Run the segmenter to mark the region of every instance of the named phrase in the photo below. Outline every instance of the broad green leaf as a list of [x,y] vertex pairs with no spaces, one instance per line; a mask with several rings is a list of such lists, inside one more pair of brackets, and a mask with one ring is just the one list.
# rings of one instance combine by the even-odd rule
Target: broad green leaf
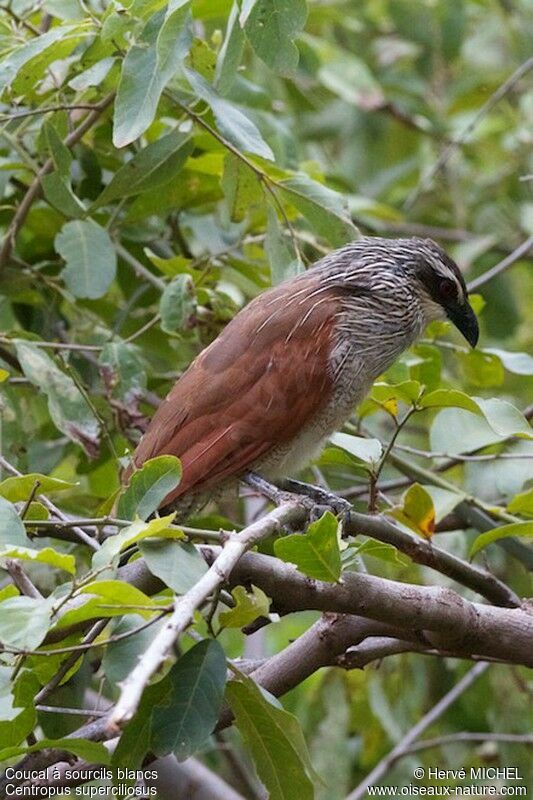
[[270,603],[269,599],[262,590],[252,584],[250,593],[242,586],[236,586],[232,591],[232,595],[235,601],[235,607],[228,611],[219,614],[219,623],[225,627],[233,627],[240,628],[249,624],[259,617],[268,615]]
[[202,747],[216,726],[222,705],[226,680],[226,657],[220,644],[213,640],[206,640],[197,644],[177,661],[170,672],[171,690],[164,699],[165,703],[159,703],[154,709],[152,719],[150,744],[156,755],[163,756],[173,752],[179,760],[185,760]]
[[144,758],[150,747],[151,724],[153,711],[159,702],[164,702],[171,692],[171,683],[168,673],[163,679],[149,685],[143,693],[137,712],[124,729],[112,757],[112,764],[114,768],[120,767],[135,770],[141,768]]
[[136,517],[145,520],[158,509],[168,494],[178,486],[181,479],[182,471],[179,459],[170,455],[162,455],[147,461],[131,475],[128,485],[119,500],[117,512],[120,519],[132,519]]
[[494,348],[484,348],[484,352],[495,356],[500,359],[506,369],[512,373],[524,375],[533,375],[533,356],[525,352],[512,352]]
[[[137,520],[113,536],[107,538],[103,544],[93,557],[92,565],[94,569],[98,569],[106,565],[112,563],[116,556],[126,548],[145,538],[155,536],[161,536],[164,532],[168,532],[168,526],[175,517],[175,512],[165,517],[158,517],[148,522]],[[180,531],[171,531],[172,535],[180,536]]]
[[27,500],[35,487],[38,482],[37,494],[48,494],[53,492],[62,491],[74,488],[75,484],[38,473],[30,473],[25,475],[9,477],[0,482],[0,496],[13,503]]
[[379,440],[366,438],[343,433],[335,433],[330,439],[331,443],[349,453],[367,464],[376,464],[379,460],[382,454],[382,446]]
[[460,502],[465,499],[466,495],[459,491],[452,491],[430,485],[423,485],[423,488],[432,499],[435,510],[435,519],[438,522],[453,511]]
[[46,599],[42,598],[37,599],[24,596],[7,598],[0,605],[0,641],[4,646],[25,650],[34,650],[42,643],[50,627],[52,603],[53,598]]
[[167,135],[148,145],[138,152],[117,171],[102,193],[93,204],[91,210],[101,207],[119,198],[123,198],[138,194],[147,189],[154,189],[171,181],[182,168],[192,149],[192,141],[189,134],[185,134],[176,129]]
[[390,514],[399,521],[406,525],[420,535],[427,539],[431,539],[434,533],[436,516],[433,501],[429,493],[419,483],[414,483],[404,494],[402,500],[402,505],[397,508],[391,509]]
[[190,543],[168,540],[159,541],[142,541],[140,545],[141,552],[151,573],[159,578],[177,594],[181,595],[190,590],[205,573],[208,568],[206,563],[194,545]]
[[31,546],[30,539],[26,536],[25,527],[16,510],[12,503],[0,496],[0,547],[3,548],[7,546],[26,547]]
[[161,296],[159,311],[161,318],[161,329],[169,333],[189,327],[196,311],[196,300],[193,282],[189,274],[181,274],[172,279],[166,286]]
[[257,176],[236,156],[229,152],[224,161],[224,170],[221,183],[224,193],[229,220],[233,222],[241,222],[247,215],[252,206],[262,200],[262,192]]
[[195,94],[206,102],[211,107],[220,133],[232,144],[246,153],[252,153],[269,160],[274,160],[274,155],[271,149],[263,139],[255,124],[234,104],[220,96],[216,91],[202,76],[190,69],[185,69],[186,76]]
[[215,78],[215,84],[220,94],[226,95],[233,85],[241,59],[244,46],[244,34],[239,21],[239,7],[237,2],[234,2],[228,18],[225,37],[217,58]]
[[154,266],[155,266],[165,275],[172,278],[179,274],[186,273],[190,274],[190,269],[191,259],[189,259],[179,255],[168,258],[161,258],[154,253],[148,248],[144,248],[144,253]]
[[338,523],[336,517],[330,512],[326,512],[319,520],[311,524],[305,534],[293,534],[277,539],[274,544],[274,551],[277,557],[284,561],[293,563],[302,572],[310,577],[330,582],[338,582],[341,572],[341,559],[338,538]]
[[359,555],[368,555],[386,562],[404,566],[410,563],[409,559],[392,545],[371,539],[360,542],[358,541],[349,545],[349,550]]
[[398,384],[378,383],[374,384],[372,390],[371,397],[377,401],[384,404],[393,399],[400,400],[406,404],[411,405],[417,401],[421,392],[421,386],[419,382],[414,380],[408,380]]
[[108,764],[110,760],[110,754],[103,744],[86,739],[65,737],[60,739],[41,739],[34,745],[23,747],[11,747],[0,750],[0,761],[11,759],[25,754],[37,752],[40,750],[51,748],[57,748],[72,753],[80,758],[95,764]]
[[533,522],[520,522],[508,524],[491,530],[478,536],[474,541],[471,547],[469,555],[471,559],[481,550],[493,542],[506,538],[513,537],[524,537],[529,538],[533,537]]
[[499,386],[503,383],[505,375],[501,360],[495,355],[485,351],[472,350],[470,351],[458,354],[459,360],[463,374],[467,381],[474,386],[481,388]]
[[57,42],[67,37],[78,36],[78,28],[75,26],[58,26],[39,36],[31,38],[30,40],[16,48],[4,59],[0,63],[0,85],[2,88],[6,87],[14,80],[20,69],[32,59],[51,47]]
[[56,427],[71,439],[80,443],[89,455],[97,456],[99,447],[99,429],[98,424],[89,405],[72,379],[56,366],[55,362],[40,348],[28,341],[16,340],[16,351],[24,373],[31,382],[47,395],[50,415]]
[[76,91],[83,91],[88,88],[94,86],[98,86],[106,77],[116,60],[115,57],[110,56],[102,59],[91,66],[69,81],[68,85]]
[[296,717],[269,701],[257,685],[249,678],[241,675],[238,680],[231,680],[226,687],[226,696],[235,717],[235,722],[252,756],[259,778],[266,787],[270,800],[312,800],[314,793],[311,777],[313,773],[307,748],[300,725]]
[[336,247],[358,238],[359,234],[357,229],[351,220],[345,203],[341,195],[311,179],[306,175],[300,174],[292,178],[284,179],[279,182],[280,189],[286,200],[298,209],[307,219],[314,231]]
[[113,145],[118,148],[126,146],[143,134],[153,121],[161,95],[166,85],[178,70],[189,49],[192,39],[189,3],[175,3],[170,7],[166,17],[160,12],[149,20],[143,31],[141,40],[130,48],[124,60],[115,103],[113,138]]
[[99,357],[98,363],[107,390],[111,393],[113,397],[117,397],[127,403],[134,401],[139,398],[146,387],[146,375],[137,348],[132,344],[120,341],[113,341],[105,344]]
[[[148,627],[117,641],[112,641],[106,646],[102,662],[102,669],[107,679],[111,685],[116,685],[126,678],[142,656],[161,626],[165,624],[165,618]],[[116,620],[112,630],[112,636],[119,636],[133,631],[141,627],[146,620],[140,614],[128,613],[121,618]]]
[[18,747],[36,725],[36,713],[34,703],[35,694],[39,691],[41,685],[35,673],[28,670],[22,671],[17,678],[13,678],[13,667],[0,667],[1,672],[0,685],[0,748]]
[[[115,617],[134,611],[145,619],[151,619],[158,610],[158,606],[151,598],[135,587],[123,581],[117,580],[96,580],[83,587],[78,597],[86,602],[65,612],[56,623],[58,628],[68,627],[83,621],[101,617]],[[138,609],[130,608],[137,605]]]
[[418,404],[422,408],[436,408],[452,407],[461,408],[476,414],[481,414],[479,406],[471,397],[464,393],[457,390],[449,389],[437,389],[427,394],[423,395]]
[[272,284],[276,285],[298,274],[305,269],[297,257],[292,246],[284,235],[280,226],[277,215],[274,209],[269,206],[268,213],[268,223],[264,246],[270,264],[271,280]]
[[476,403],[485,417],[488,423],[495,432],[501,436],[508,437],[514,435],[519,435],[528,438],[533,438],[533,430],[523,414],[517,408],[507,401],[497,398],[493,398],[487,399],[479,397],[473,397]]
[[523,493],[518,494],[512,499],[507,508],[512,513],[519,513],[528,516],[533,515],[533,488]]
[[65,216],[75,219],[85,215],[86,211],[85,207],[74,194],[67,180],[56,171],[42,177],[41,182],[44,194],[48,202],[56,209]]
[[43,134],[49,151],[56,170],[62,179],[68,179],[70,175],[70,168],[73,160],[72,155],[68,147],[64,144],[55,127],[50,120],[46,120],[43,124]]
[[65,224],[55,240],[55,249],[66,263],[62,276],[68,288],[76,297],[94,299],[103,296],[109,288],[115,277],[116,271],[116,254],[109,235],[106,230],[91,220],[73,220]]
[[27,561],[34,561],[47,564],[56,568],[64,570],[74,575],[76,571],[76,565],[75,556],[68,554],[59,552],[50,547],[46,547],[40,550],[20,546],[16,547],[10,546],[0,547],[0,559],[12,558]]
[[305,23],[307,15],[307,9],[305,0],[248,0],[244,3],[241,17],[246,35],[257,55],[271,68],[279,72],[288,72],[292,70],[298,65],[299,55],[298,49],[294,43],[294,39],[302,29]]

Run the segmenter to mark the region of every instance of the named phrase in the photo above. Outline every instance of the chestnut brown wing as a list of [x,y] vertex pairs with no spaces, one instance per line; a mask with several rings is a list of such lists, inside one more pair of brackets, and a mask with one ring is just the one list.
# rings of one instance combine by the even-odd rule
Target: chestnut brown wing
[[174,454],[182,460],[183,477],[179,487],[165,499],[165,504],[193,489],[207,488],[231,476],[241,474],[253,463],[280,445],[290,441],[328,400],[331,390],[328,362],[331,349],[331,333],[337,299],[332,290],[321,287],[315,275],[308,274],[263,294],[243,309],[208,348],[201,353],[175,385],[154,416],[133,457],[134,464],[138,467],[146,460],[162,454]]

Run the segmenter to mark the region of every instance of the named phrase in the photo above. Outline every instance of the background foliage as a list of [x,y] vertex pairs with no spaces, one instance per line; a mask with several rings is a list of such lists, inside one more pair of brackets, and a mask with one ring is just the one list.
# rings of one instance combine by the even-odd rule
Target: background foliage
[[[0,640],[13,651],[40,647],[63,600],[87,591],[92,599],[67,614],[69,623],[104,614],[117,620],[97,633],[104,639],[132,630],[191,587],[206,569],[192,545],[177,542],[168,522],[134,523],[95,554],[64,527],[46,529],[59,516],[41,494],[57,503],[63,517],[94,518],[110,513],[119,485],[120,467],[160,399],[194,356],[248,300],[359,234],[432,236],[445,246],[472,280],[518,249],[510,269],[480,286],[481,347],[472,353],[446,323],[432,326],[423,342],[402,357],[306,476],[354,499],[357,509],[366,510],[369,477],[380,471],[379,505],[418,535],[430,537],[437,524],[438,545],[466,559],[480,533],[449,515],[466,494],[499,525],[521,523],[512,533],[530,534],[533,513],[530,428],[533,357],[531,242],[533,223],[531,144],[533,112],[529,59],[533,24],[526,0],[372,0],[368,2],[253,0],[91,2],[14,0],[2,8],[0,34],[2,103],[0,119],[0,224],[4,231],[0,301],[3,481],[0,485],[0,555],[23,566],[37,593],[2,571]],[[251,757],[268,787],[280,779],[280,797],[345,796],[466,671],[465,662],[410,654],[386,659],[377,670],[317,672],[283,700],[303,729],[318,780],[307,762],[296,721],[264,699],[253,682],[241,675],[227,691],[240,730],[226,737],[249,773]],[[140,763],[148,729],[153,753],[196,754],[246,795],[251,792],[209,733],[216,721],[224,687],[224,656],[269,656],[303,632],[319,616],[310,611],[288,616],[246,642],[239,629],[268,612],[267,596],[236,589],[233,609],[206,607],[208,626],[199,614],[194,625],[198,635],[221,634],[187,652],[166,679],[148,688],[135,725],[119,744],[116,763]],[[5,653],[0,666],[2,709],[0,759],[8,760],[39,740],[61,738],[84,722],[80,717],[34,710],[34,695],[51,680],[67,654],[46,658]],[[408,583],[447,583],[391,548],[359,537],[340,553],[334,520],[326,517],[307,537],[283,538],[262,547],[320,580],[336,580],[343,569],[362,569]],[[431,737],[467,731],[527,733],[525,672],[519,667],[494,665],[428,730]],[[83,708],[90,689],[110,699],[154,633],[154,626],[76,659],[45,704]],[[390,783],[408,783],[414,766],[518,765],[526,773],[529,754],[524,743],[447,744],[400,760],[390,770]],[[137,544],[152,571],[171,587],[153,599],[99,569]],[[477,557],[521,595],[529,593],[524,543],[512,553],[493,545]],[[256,501],[228,499],[191,523],[202,529],[235,528],[249,521]],[[173,720],[201,674],[210,687],[200,726],[181,715],[183,728],[162,741],[167,706]],[[121,519],[148,518],[154,509],[142,484],[119,501]],[[173,460],[156,464],[147,481],[166,488],[180,479]],[[262,758],[262,734],[274,730],[278,746],[271,755],[278,777],[269,776]],[[84,740],[69,749],[96,764],[104,758],[101,746]],[[410,417],[385,462],[380,457],[407,412]],[[76,645],[83,634],[74,632],[61,645]],[[163,532],[165,548],[150,538]]]

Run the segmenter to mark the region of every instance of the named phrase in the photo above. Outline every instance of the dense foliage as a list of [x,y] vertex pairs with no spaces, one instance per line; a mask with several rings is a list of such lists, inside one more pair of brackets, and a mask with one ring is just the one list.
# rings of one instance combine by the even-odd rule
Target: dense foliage
[[[441,549],[496,575],[508,602],[499,602],[488,581],[484,600],[504,606],[529,593],[533,515],[531,410],[533,249],[531,31],[527,0],[368,0],[292,0],[133,0],[105,2],[11,0],[0,16],[0,226],[2,230],[0,315],[2,478],[0,485],[0,761],[8,767],[26,753],[53,753],[32,765],[65,762],[64,750],[90,763],[137,770],[169,752],[198,759],[247,797],[261,797],[254,767],[271,798],[343,798],[379,763],[390,785],[412,784],[414,767],[515,766],[528,772],[526,670],[532,656],[521,651],[473,674],[453,705],[428,720],[428,737],[450,737],[413,753],[405,735],[472,667],[462,644],[434,645],[421,634],[407,642],[372,631],[325,658],[306,644],[294,658],[292,683],[272,657],[329,621],[315,610],[292,611],[289,577],[286,602],[269,596],[254,579],[215,587],[195,608],[172,658],[162,658],[131,722],[95,734],[87,717],[45,709],[106,709],[121,696],[120,686],[162,628],[174,601],[200,582],[210,560],[227,531],[241,530],[266,509],[256,497],[223,498],[179,529],[170,517],[148,519],[181,475],[177,459],[159,458],[139,473],[117,502],[122,467],[159,401],[192,359],[252,297],[360,234],[433,236],[447,248],[472,282],[482,330],[479,349],[471,351],[447,323],[432,324],[425,337],[393,366],[303,479],[351,499],[359,513],[378,510],[396,522],[405,539],[375,539],[352,524],[343,536],[331,511],[301,534],[267,529],[257,548],[282,569],[287,562],[328,590],[366,573],[405,584],[451,587],[470,602],[481,598],[433,559]],[[256,665],[273,695],[288,692],[281,705],[257,688]],[[140,558],[161,582],[134,579]],[[99,739],[111,739],[124,729],[112,756]],[[228,730],[210,736],[221,714]],[[231,729],[224,697],[236,719]],[[465,744],[460,733],[481,734]],[[382,761],[396,744],[397,757]]]

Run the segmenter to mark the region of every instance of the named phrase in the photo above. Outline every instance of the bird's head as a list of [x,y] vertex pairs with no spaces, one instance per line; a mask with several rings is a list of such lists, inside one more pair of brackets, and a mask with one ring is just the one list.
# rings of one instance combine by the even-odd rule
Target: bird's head
[[417,282],[420,299],[427,321],[448,318],[462,334],[472,347],[476,346],[479,336],[479,330],[477,318],[468,300],[467,288],[463,277],[456,263],[432,239],[411,239],[406,242],[413,247],[412,274]]

